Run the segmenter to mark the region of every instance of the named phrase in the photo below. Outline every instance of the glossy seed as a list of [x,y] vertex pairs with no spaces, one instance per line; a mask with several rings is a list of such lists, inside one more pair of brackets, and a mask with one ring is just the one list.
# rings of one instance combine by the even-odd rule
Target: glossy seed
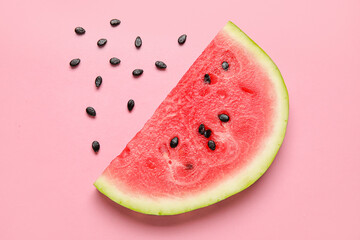
[[75,33],[79,35],[82,35],[86,33],[84,32],[86,32],[84,28],[80,27],[76,27],[75,29]]
[[186,41],[187,36],[188,35],[185,34],[181,35],[178,39],[178,43],[181,45],[185,43]]
[[110,64],[115,65],[119,65],[121,61],[121,60],[115,57],[114,57],[110,59]]
[[77,66],[78,64],[79,66],[80,60],[79,58],[75,58],[77,59],[72,59],[70,62],[70,66],[73,67]]
[[200,124],[199,129],[198,127],[198,132],[202,135],[204,135],[205,131],[205,127],[204,124]]
[[130,99],[127,104],[127,107],[130,113],[132,111],[135,105],[135,103],[133,99]]
[[155,66],[159,69],[163,69],[167,68],[167,66],[164,62],[160,61],[156,61],[155,64]]
[[102,77],[101,76],[97,76],[95,80],[95,84],[98,89],[102,83]]
[[226,71],[228,70],[229,66],[229,65],[225,60],[222,64],[222,68]]
[[138,76],[142,75],[143,71],[143,69],[135,69],[135,71],[134,69],[132,73],[133,75],[134,76]]
[[136,48],[140,48],[142,45],[142,39],[138,36],[137,36],[134,43],[136,47]]
[[220,114],[219,116],[218,114],[218,119],[219,117],[220,121],[224,122],[228,122],[230,119],[228,115],[224,114]]
[[207,138],[209,138],[210,137],[212,132],[210,131],[212,130],[208,129],[204,132],[204,136]]
[[113,27],[117,26],[122,22],[120,20],[116,19],[112,19],[110,22],[111,26],[113,26]]
[[92,107],[87,107],[86,109],[86,113],[90,116],[95,117],[96,116],[96,112],[94,108]]
[[214,141],[210,140],[208,142],[208,147],[212,150],[214,151],[216,147],[216,145]]
[[170,147],[173,148],[177,147],[179,141],[178,137],[173,137],[175,138],[171,139],[170,143]]
[[98,152],[100,148],[100,145],[98,141],[93,141],[92,144],[92,149],[95,151],[93,152]]
[[204,82],[208,84],[212,83],[211,82],[209,74],[205,74],[204,77]]
[[189,170],[193,169],[193,165],[190,163],[189,163],[185,165],[185,169],[188,170]]
[[98,46],[100,47],[104,46],[107,42],[107,39],[101,38],[103,39],[99,39],[97,43]]

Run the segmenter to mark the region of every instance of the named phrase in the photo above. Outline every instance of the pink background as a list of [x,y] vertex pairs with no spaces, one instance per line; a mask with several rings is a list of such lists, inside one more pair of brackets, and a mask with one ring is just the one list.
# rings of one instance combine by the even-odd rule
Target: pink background
[[[57,1],[14,1],[0,2],[0,178],[1,182],[0,201],[0,239],[107,239],[360,239],[360,119],[359,104],[360,4],[359,0],[337,1],[289,1],[285,0],[259,1],[171,1]],[[162,217],[142,215],[116,205],[97,192],[92,184],[109,163],[142,126],[163,99],[205,47],[228,20],[232,20],[260,45],[273,59],[281,70],[289,91],[290,101],[290,115],[287,133],[281,150],[267,173],[249,189],[213,206],[178,216]],[[77,56],[83,60],[77,70],[70,70],[68,62]],[[169,64],[165,73],[155,69],[154,62],[160,59]],[[88,105],[94,106],[98,114],[95,120],[86,116],[85,109]],[[108,59],[117,55],[122,61],[119,67],[109,67]],[[91,142],[96,139],[101,143],[101,150],[96,156],[91,149]],[[129,98],[135,99],[136,105],[132,114],[127,113],[126,103]],[[137,34],[143,38],[143,47],[139,50],[135,49],[133,42]],[[130,74],[134,68],[143,68],[146,72],[135,80]],[[177,43],[177,37],[184,33],[188,34],[187,42],[181,48]],[[97,75],[102,75],[104,80],[100,90],[95,89],[94,80]],[[103,49],[97,48],[96,41],[104,36],[109,41]],[[111,28],[108,21],[113,18],[121,18],[121,26]],[[88,31],[82,36],[74,35],[75,26],[82,26]]]

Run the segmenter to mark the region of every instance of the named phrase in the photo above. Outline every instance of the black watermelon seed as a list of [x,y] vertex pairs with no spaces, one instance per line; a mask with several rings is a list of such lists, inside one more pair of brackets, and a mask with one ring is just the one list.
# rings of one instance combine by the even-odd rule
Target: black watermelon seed
[[116,19],[112,19],[110,22],[111,26],[113,26],[113,27],[117,26],[122,22],[120,20]]
[[188,170],[189,170],[193,169],[193,165],[190,163],[189,163],[185,165],[185,169]]
[[209,129],[208,129],[204,132],[204,136],[207,138],[209,138],[211,135],[212,131]]
[[95,84],[98,89],[102,83],[102,77],[101,76],[97,76],[95,80]]
[[210,84],[211,82],[211,80],[209,74],[205,74],[204,77],[204,82]]
[[101,38],[103,39],[99,39],[97,43],[98,46],[100,47],[104,46],[107,42],[107,39]]
[[155,64],[155,66],[159,69],[163,69],[167,68],[167,66],[164,62],[160,61],[156,61]]
[[178,39],[178,43],[181,45],[185,43],[186,41],[187,36],[188,35],[185,34],[181,35]]
[[133,99],[130,99],[127,104],[127,107],[130,113],[132,111],[135,105],[135,103]]
[[142,75],[143,71],[143,69],[135,69],[135,71],[134,69],[132,73],[133,75],[134,76],[138,76]]
[[212,150],[214,151],[216,147],[216,145],[214,141],[210,140],[208,142],[208,147]]
[[91,116],[95,117],[96,116],[96,112],[94,108],[92,107],[88,107],[87,106],[86,111],[89,116]]
[[79,35],[82,35],[86,33],[84,32],[86,32],[84,28],[80,27],[76,27],[75,29],[75,33]]
[[218,119],[219,117],[220,121],[224,122],[228,122],[230,119],[228,115],[224,114],[220,114],[219,116],[218,114]]
[[80,60],[79,58],[75,58],[77,59],[72,59],[70,62],[70,66],[73,67],[77,66],[78,64],[79,66]]
[[175,138],[171,139],[170,143],[170,147],[173,148],[177,147],[178,145],[179,140],[178,137],[173,137]]
[[226,71],[228,70],[229,66],[229,65],[225,60],[222,64],[222,68]]
[[136,48],[140,48],[142,45],[142,39],[138,36],[137,36],[134,43],[136,47]]
[[199,129],[198,127],[198,132],[202,135],[204,135],[205,131],[205,127],[204,124],[200,124]]
[[115,65],[119,65],[121,61],[121,60],[115,57],[114,57],[110,59],[110,64]]
[[100,145],[98,141],[93,141],[92,143],[92,147],[94,151],[94,152],[98,152],[100,148]]

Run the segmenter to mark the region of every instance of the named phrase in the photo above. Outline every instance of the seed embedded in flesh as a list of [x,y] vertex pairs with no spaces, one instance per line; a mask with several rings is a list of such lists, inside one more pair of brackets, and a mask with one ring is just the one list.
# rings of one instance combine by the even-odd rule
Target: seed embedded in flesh
[[97,76],[95,80],[95,84],[98,89],[102,83],[102,77],[101,76]]
[[99,39],[97,43],[98,46],[100,47],[104,46],[107,42],[107,39],[103,38],[101,39]]
[[113,26],[113,27],[117,26],[122,22],[120,20],[116,19],[112,19],[110,22],[111,26]]
[[137,36],[134,43],[136,48],[140,48],[142,45],[142,38],[141,40],[140,36]]
[[127,107],[130,113],[132,111],[135,105],[135,103],[133,99],[130,99],[127,104]]
[[212,131],[209,129],[208,129],[204,132],[204,136],[207,138],[209,138],[211,135]]
[[142,75],[143,71],[143,69],[135,69],[135,71],[134,69],[132,73],[133,75],[134,76],[138,76]]
[[208,84],[212,83],[211,82],[210,75],[209,74],[205,74],[204,77],[204,82]]
[[229,65],[225,60],[222,64],[222,68],[226,71],[228,70],[229,66]]
[[175,138],[171,139],[170,143],[170,147],[173,148],[177,147],[178,145],[179,140],[178,137],[173,137]]
[[75,29],[75,33],[79,35],[81,35],[85,34],[86,30],[84,28],[80,27],[76,27]]
[[216,146],[215,142],[211,140],[209,140],[208,142],[208,146],[213,152],[215,150]]
[[202,135],[204,135],[205,131],[205,127],[204,124],[200,124],[199,129],[198,127],[198,132]]
[[100,145],[98,141],[93,141],[92,143],[92,147],[94,151],[94,152],[98,152],[100,148]]
[[218,114],[218,119],[219,117],[220,121],[224,122],[228,122],[230,119],[228,115],[224,114],[220,114],[219,116]]
[[163,69],[167,68],[167,66],[164,62],[160,61],[156,61],[155,64],[155,66],[159,69]]
[[94,108],[92,107],[87,107],[86,109],[86,113],[90,116],[95,117],[96,116],[96,112]]
[[187,36],[188,35],[185,34],[181,35],[178,39],[178,43],[181,45],[185,43],[186,41]]
[[189,163],[185,165],[185,169],[188,170],[189,170],[193,169],[193,165],[190,163]]
[[109,64],[115,65],[119,65],[121,61],[121,60],[115,57],[111,58],[109,62],[111,63]]
[[72,59],[70,62],[70,66],[73,67],[77,66],[77,64],[78,66],[81,60],[78,58],[75,59]]

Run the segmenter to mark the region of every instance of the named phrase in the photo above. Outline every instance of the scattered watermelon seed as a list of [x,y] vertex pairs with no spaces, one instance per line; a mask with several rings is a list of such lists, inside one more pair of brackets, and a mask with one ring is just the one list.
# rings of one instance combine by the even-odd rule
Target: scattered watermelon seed
[[103,38],[101,39],[99,39],[97,43],[98,46],[100,47],[104,46],[107,42],[107,39]]
[[205,131],[205,127],[204,124],[200,124],[199,129],[198,127],[198,132],[202,135],[204,135]]
[[160,61],[156,61],[155,64],[155,66],[159,69],[163,69],[167,68],[167,66],[164,62]]
[[100,148],[100,145],[98,141],[93,141],[92,143],[92,147],[94,151],[94,152],[98,152]]
[[218,119],[219,117],[220,121],[224,122],[228,122],[230,119],[228,115],[224,114],[220,114],[219,116],[218,114]]
[[136,48],[140,48],[142,45],[142,38],[141,40],[140,36],[137,36],[134,43],[136,47]]
[[189,170],[193,169],[193,165],[190,163],[189,163],[185,165],[185,169],[188,170]]
[[133,109],[135,104],[135,103],[133,99],[130,99],[127,104],[127,107],[130,113]]
[[178,39],[178,43],[181,45],[185,43],[186,41],[187,36],[188,35],[185,34],[181,35]]
[[79,66],[80,60],[79,58],[75,58],[77,59],[72,59],[70,62],[70,66],[73,67],[77,66],[78,64]]
[[212,130],[208,129],[204,132],[204,136],[207,138],[209,138],[210,137],[212,132],[210,131]]
[[209,74],[205,74],[204,77],[204,81],[205,83],[210,84],[211,83],[210,76]]
[[86,111],[89,116],[95,117],[96,116],[96,112],[94,108],[92,107],[88,107],[87,106]]
[[178,137],[173,137],[175,138],[171,139],[170,143],[170,147],[173,148],[177,147],[179,141]]
[[210,140],[208,142],[208,147],[212,150],[214,151],[216,147],[216,145],[214,141]]
[[75,29],[75,33],[79,35],[82,35],[86,33],[84,32],[86,32],[84,28],[80,27],[76,27]]
[[226,71],[228,70],[229,66],[229,65],[225,60],[222,64],[222,68]]
[[135,71],[134,69],[132,73],[133,75],[134,76],[138,76],[142,75],[143,71],[143,69],[135,69]]
[[113,26],[113,27],[117,26],[122,22],[120,20],[116,19],[112,19],[110,22],[111,26]]
[[97,76],[95,80],[95,84],[98,89],[102,83],[102,77],[101,76]]
[[110,64],[115,65],[119,65],[121,61],[121,60],[115,57],[114,57],[110,59]]

